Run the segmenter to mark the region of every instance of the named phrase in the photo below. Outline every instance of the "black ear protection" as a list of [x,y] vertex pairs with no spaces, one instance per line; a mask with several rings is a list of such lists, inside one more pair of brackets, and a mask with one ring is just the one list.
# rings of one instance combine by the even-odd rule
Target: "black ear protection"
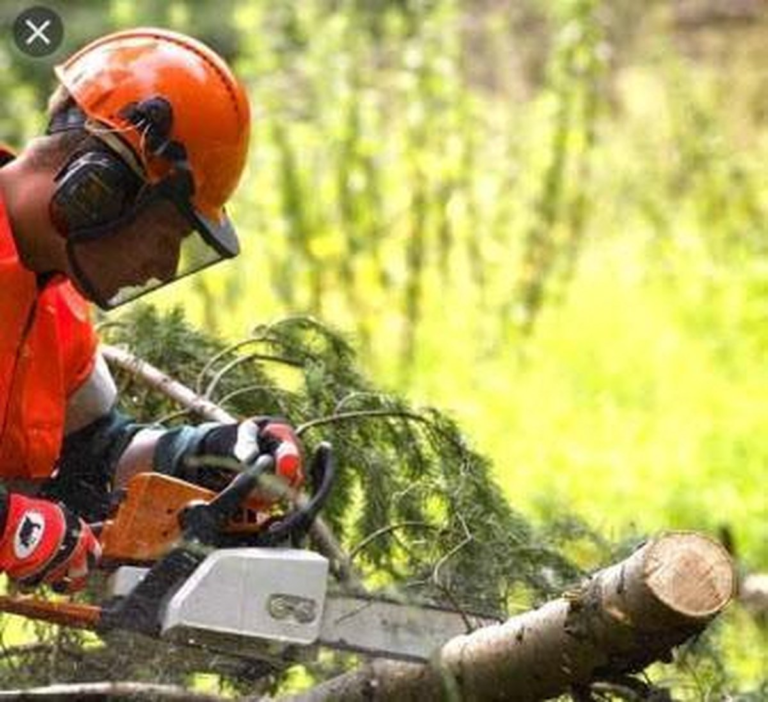
[[[115,151],[95,137],[86,138],[82,147],[74,153],[55,176],[57,186],[50,204],[51,221],[58,230],[70,239],[83,240],[102,236],[131,221],[148,202],[159,196],[170,198],[184,211],[188,210],[193,188],[192,176],[183,145],[170,139],[173,117],[171,104],[162,97],[156,97],[137,103],[129,103],[120,114],[138,129],[147,152],[170,161],[173,167],[168,177],[151,186]],[[54,116],[45,133],[52,134],[86,127],[86,116],[79,107],[75,106]]]
[[143,185],[143,181],[125,162],[110,151],[91,145],[89,149],[75,153],[55,177],[57,186],[50,204],[51,219],[57,230],[69,236],[91,231],[95,232],[107,224],[119,221],[131,210]]

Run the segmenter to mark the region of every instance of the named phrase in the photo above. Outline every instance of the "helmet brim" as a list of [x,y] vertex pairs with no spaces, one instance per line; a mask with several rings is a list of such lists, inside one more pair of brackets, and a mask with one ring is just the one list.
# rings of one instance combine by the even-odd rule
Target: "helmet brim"
[[206,216],[199,210],[191,207],[186,211],[190,221],[206,242],[210,246],[223,258],[232,258],[238,255],[240,251],[240,244],[234,226],[229,218],[223,210],[219,222]]

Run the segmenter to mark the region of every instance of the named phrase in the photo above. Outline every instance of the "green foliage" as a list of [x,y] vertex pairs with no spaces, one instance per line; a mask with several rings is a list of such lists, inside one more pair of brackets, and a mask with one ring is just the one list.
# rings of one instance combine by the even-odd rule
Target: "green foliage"
[[[65,51],[109,28],[155,22],[192,31],[228,54],[251,90],[254,107],[253,151],[245,181],[229,209],[244,239],[244,255],[156,297],[167,309],[181,303],[190,320],[236,339],[256,320],[310,313],[349,333],[361,347],[361,360],[372,376],[430,405],[445,407],[493,461],[493,475],[515,507],[556,529],[570,525],[557,515],[575,510],[609,543],[628,532],[674,527],[715,530],[724,523],[732,527],[745,569],[768,568],[764,491],[767,372],[765,365],[766,224],[768,215],[765,66],[766,21],[703,25],[691,31],[675,20],[678,4],[575,0],[476,3],[307,0],[297,4],[270,0],[154,3],[117,0],[103,13],[105,3],[73,2]],[[50,61],[36,64],[0,47],[0,83],[13,108],[0,112],[1,138],[20,142],[42,125],[33,108],[50,89]],[[330,513],[353,547],[390,517],[415,522],[425,496],[407,490],[395,505],[373,503],[344,520],[336,507]],[[741,677],[730,687],[759,688],[759,634],[747,620],[723,628],[727,666]],[[372,540],[357,557],[367,568],[383,567],[393,580],[410,560],[397,538],[419,540],[418,527],[405,527]],[[309,416],[296,395],[304,381],[319,404],[329,374],[320,366],[280,394],[244,393],[256,404]],[[383,486],[395,484],[393,456],[385,452],[370,461],[353,461],[341,491],[358,507],[363,474]],[[605,551],[599,539],[573,537],[565,550],[581,566],[596,567]],[[354,409],[397,409],[377,396],[348,400]],[[439,571],[451,584],[462,581],[458,559]],[[463,526],[454,522],[446,547],[461,545]],[[238,392],[227,372],[218,391]],[[425,425],[409,429],[424,443]],[[307,432],[313,441],[325,426]]]
[[557,39],[552,61],[550,83],[554,114],[550,161],[544,173],[540,194],[537,200],[535,218],[527,232],[522,259],[518,293],[504,309],[502,324],[509,324],[509,307],[513,305],[517,324],[525,334],[530,334],[545,300],[551,277],[558,272],[561,280],[573,272],[585,232],[589,205],[592,199],[588,194],[591,153],[595,147],[598,106],[603,98],[600,82],[605,62],[604,32],[597,14],[599,3],[592,0],[580,0],[569,4]]
[[[578,576],[580,572],[508,505],[493,481],[488,461],[469,447],[455,423],[437,410],[416,410],[399,397],[381,392],[359,372],[352,347],[342,337],[309,318],[293,318],[255,328],[249,338],[227,347],[186,325],[179,309],[161,317],[152,307],[140,307],[102,331],[108,341],[130,344],[132,351],[192,386],[237,417],[272,414],[287,416],[299,430],[310,454],[319,440],[331,441],[341,475],[324,515],[363,569],[368,570],[380,585],[391,584],[417,595],[489,611],[505,611],[512,590],[520,596],[520,587],[538,599],[547,597]],[[118,373],[123,409],[147,421],[165,417],[172,424],[182,420],[177,408],[124,373]]]
[[[340,476],[324,515],[373,588],[416,601],[429,601],[503,615],[511,607],[524,607],[554,595],[583,572],[558,551],[574,530],[558,530],[556,539],[535,529],[509,506],[491,477],[488,461],[470,448],[454,422],[435,410],[416,410],[397,397],[380,392],[357,370],[354,351],[342,337],[309,318],[294,318],[254,329],[250,338],[229,346],[188,326],[179,309],[161,316],[153,307],[140,307],[100,330],[106,342],[128,345],[130,350],[191,386],[236,416],[283,414],[298,428],[309,454],[320,439],[332,442]],[[41,627],[37,633],[38,650],[14,649],[0,660],[7,667],[6,684],[104,678],[105,665],[118,665],[129,678],[184,683],[193,670],[210,670],[211,660],[201,655],[186,657],[177,650],[123,635],[106,637],[106,647],[80,635]],[[122,410],[143,421],[171,425],[196,419],[122,369],[116,373]],[[18,677],[11,666],[17,658],[36,660]]]

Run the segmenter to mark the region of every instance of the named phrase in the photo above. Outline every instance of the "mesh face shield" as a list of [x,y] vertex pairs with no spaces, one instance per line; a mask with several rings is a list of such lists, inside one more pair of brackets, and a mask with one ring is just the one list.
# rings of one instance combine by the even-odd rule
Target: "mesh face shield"
[[169,175],[158,183],[147,183],[140,166],[130,150],[115,133],[95,131],[69,159],[56,176],[57,188],[50,205],[51,221],[66,238],[66,248],[73,280],[80,290],[103,309],[112,309],[237,254],[240,246],[228,217],[214,223],[193,208],[191,202],[194,186],[183,148],[174,142],[168,144],[178,150],[167,158],[174,165]]
[[207,238],[205,229],[194,221],[193,213],[182,211],[172,200],[154,198],[138,205],[131,219],[125,219],[96,235],[70,234],[67,238],[67,252],[75,283],[90,299],[106,310],[117,307],[182,278],[200,271],[237,254],[237,240],[232,233],[232,248],[224,249],[218,241]]

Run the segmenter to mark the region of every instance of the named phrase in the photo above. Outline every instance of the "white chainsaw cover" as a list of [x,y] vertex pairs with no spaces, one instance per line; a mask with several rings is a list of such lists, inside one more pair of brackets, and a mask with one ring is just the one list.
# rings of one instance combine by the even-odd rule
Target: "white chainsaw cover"
[[251,638],[255,637],[275,642],[307,645],[315,642],[319,634],[325,603],[328,569],[328,560],[318,554],[307,550],[270,548],[238,548],[213,551],[165,605],[162,618],[162,636],[205,640],[207,632]]

